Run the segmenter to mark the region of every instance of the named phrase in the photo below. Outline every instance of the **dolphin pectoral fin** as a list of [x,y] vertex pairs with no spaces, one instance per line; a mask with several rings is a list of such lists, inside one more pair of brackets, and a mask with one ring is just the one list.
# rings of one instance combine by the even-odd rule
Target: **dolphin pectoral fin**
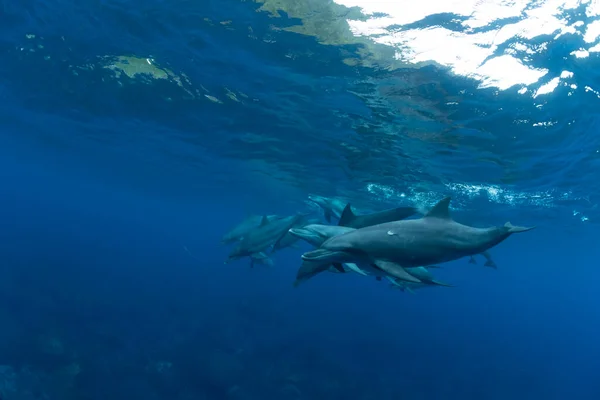
[[430,265],[425,268],[427,269],[442,269],[442,267],[440,266],[434,265]]
[[313,277],[322,272],[326,271],[329,267],[330,263],[321,263],[317,262],[303,261],[300,267],[297,272],[296,279],[294,283],[294,287],[296,287],[303,282]]
[[536,228],[535,226],[529,227],[514,226],[509,222],[508,222],[503,226],[506,228],[507,228],[509,233],[519,233],[528,231],[532,230]]
[[426,283],[428,283],[434,285],[448,287],[454,287],[456,286],[440,281],[436,280],[432,280]]
[[469,260],[469,264],[477,264],[477,262],[474,257],[474,256],[471,255]]
[[376,276],[376,280],[379,281],[383,280],[382,279],[382,277],[380,276]]
[[361,269],[354,263],[345,263],[345,266],[352,271],[364,276],[368,276],[368,274]]
[[349,202],[345,207],[342,213],[338,222],[338,226],[349,226],[356,217],[351,208],[351,206]]
[[409,293],[414,295],[415,294],[414,290],[407,286],[403,289]]
[[325,218],[327,222],[331,222],[332,212],[333,211],[329,208],[325,209],[324,210],[324,218]]
[[395,278],[386,275],[385,277],[391,284],[391,285],[395,286],[399,286],[396,281]]
[[390,275],[396,278],[406,281],[416,283],[421,283],[421,280],[412,275],[406,271],[403,267],[398,264],[392,262],[380,260],[376,260],[374,263],[375,266]]
[[335,269],[341,273],[345,273],[346,272],[344,268],[341,263],[334,263],[332,264]]

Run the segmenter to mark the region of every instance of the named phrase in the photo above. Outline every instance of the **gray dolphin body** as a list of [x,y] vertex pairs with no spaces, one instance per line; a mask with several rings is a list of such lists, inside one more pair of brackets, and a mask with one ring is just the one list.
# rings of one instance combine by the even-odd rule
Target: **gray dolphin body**
[[331,217],[334,216],[339,219],[347,203],[340,199],[332,198],[316,195],[309,195],[308,198],[323,209],[325,219],[329,222],[331,222]]
[[294,226],[303,216],[299,214],[291,216],[285,217],[269,221],[265,215],[260,225],[246,234],[238,243],[238,245],[233,249],[228,258],[227,262],[257,253],[263,252],[270,246],[274,244]]
[[390,222],[363,228],[334,237],[324,242],[319,249],[306,253],[302,257],[303,261],[325,263],[340,263],[353,262],[359,264],[373,264],[393,277],[410,282],[422,283],[423,281],[407,272],[406,268],[431,265],[481,253],[505,240],[512,234],[531,230],[534,227],[518,227],[507,223],[503,226],[481,229],[460,224],[451,219],[449,211],[450,197],[446,197],[434,206],[423,218]]
[[[239,240],[246,235],[251,231],[255,229],[260,225],[262,221],[264,216],[260,215],[250,215],[246,217],[246,218],[224,235],[221,241],[222,243],[227,244],[235,242]],[[279,216],[275,215],[267,215],[266,217],[268,221],[271,221],[280,218]]]
[[412,207],[401,207],[390,209],[375,213],[363,215],[355,215],[350,204],[347,204],[342,213],[338,225],[355,228],[357,229],[380,224],[390,222],[402,220],[407,218],[419,212],[418,208]]

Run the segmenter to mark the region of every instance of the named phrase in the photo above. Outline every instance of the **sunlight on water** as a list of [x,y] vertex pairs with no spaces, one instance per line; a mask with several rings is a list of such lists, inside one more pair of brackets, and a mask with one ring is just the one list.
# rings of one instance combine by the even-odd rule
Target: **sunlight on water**
[[[532,206],[546,208],[553,208],[558,207],[557,201],[574,201],[583,199],[576,196],[571,192],[559,192],[555,190],[539,191],[528,193],[511,190],[495,185],[455,183],[446,183],[445,187],[453,198],[451,208],[455,210],[462,210],[466,208],[466,201],[471,201],[478,198],[482,198],[494,203],[501,204],[513,207]],[[436,192],[425,192],[416,188],[410,188],[405,191],[398,191],[388,186],[377,184],[366,184],[366,190],[377,199],[388,201],[408,201],[424,209],[428,209],[437,203],[442,195]],[[572,215],[583,222],[587,221],[588,217],[574,209]]]
[[[594,21],[586,25],[583,21],[577,19],[572,21],[565,15],[584,4],[587,17],[592,18],[600,15],[600,1],[560,0],[539,1],[532,4],[523,0],[501,1],[479,0],[451,1],[435,0],[416,3],[408,0],[389,1],[335,0],[339,4],[349,7],[358,6],[366,16],[366,20],[347,20],[355,36],[368,37],[375,42],[397,48],[396,58],[416,64],[432,62],[449,67],[453,73],[479,80],[481,87],[495,87],[503,91],[519,84],[521,95],[529,92],[525,87],[537,83],[548,74],[548,70],[530,64],[528,55],[539,53],[547,47],[547,43],[525,44],[521,40],[541,39],[546,35],[552,35],[555,40],[563,35],[582,35],[586,43],[594,44],[600,35],[600,21]],[[537,90],[533,89],[533,96],[552,92],[559,84],[559,77],[552,77]],[[600,51],[600,43],[572,53],[574,57],[586,57],[591,52]],[[420,23],[425,24],[426,18],[437,14],[437,21],[430,26],[414,26]],[[463,29],[459,30],[451,26],[459,26]]]

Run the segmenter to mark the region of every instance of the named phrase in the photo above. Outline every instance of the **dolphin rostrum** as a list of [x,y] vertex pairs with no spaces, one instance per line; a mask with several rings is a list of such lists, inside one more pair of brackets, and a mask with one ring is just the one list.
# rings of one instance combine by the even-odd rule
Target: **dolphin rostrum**
[[330,263],[342,263],[353,262],[359,264],[372,264],[396,278],[410,282],[420,283],[424,281],[408,273],[407,268],[425,266],[449,261],[472,255],[481,253],[500,243],[514,233],[526,232],[534,228],[514,226],[508,222],[502,227],[476,228],[458,223],[451,218],[449,211],[450,197],[446,197],[435,205],[424,217],[418,219],[395,221],[363,228],[330,238],[316,250],[303,254],[302,259],[307,262]]

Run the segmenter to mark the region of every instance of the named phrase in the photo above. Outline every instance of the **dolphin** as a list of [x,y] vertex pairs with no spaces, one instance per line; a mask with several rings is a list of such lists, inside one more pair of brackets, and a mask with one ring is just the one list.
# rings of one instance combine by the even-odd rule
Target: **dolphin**
[[302,254],[303,261],[315,263],[345,263],[350,262],[373,265],[395,278],[421,284],[422,280],[410,274],[406,268],[423,266],[446,262],[483,252],[507,239],[510,235],[531,230],[535,228],[514,226],[509,222],[500,227],[476,228],[458,223],[451,218],[449,210],[450,196],[439,201],[423,218],[389,222],[359,229],[327,239],[318,249]]
[[[296,286],[303,281],[307,280],[320,273],[326,271],[341,273],[350,272],[354,272],[364,276],[374,275],[379,281],[383,277],[390,277],[386,272],[373,265],[365,264],[358,265],[355,263],[340,263],[328,264],[303,262],[297,273],[296,282]],[[316,247],[320,246],[329,238],[355,230],[355,228],[317,224],[313,224],[300,228],[294,228],[290,229],[290,233],[299,237]],[[438,284],[434,282],[432,284]]]
[[237,246],[233,249],[225,263],[234,260],[257,253],[262,252],[279,240],[288,232],[290,228],[297,224],[300,219],[305,217],[300,214],[289,216],[269,221],[268,216],[264,216],[259,226],[249,232],[239,241]]
[[297,224],[292,228],[277,242],[273,246],[271,250],[271,254],[277,251],[287,247],[293,247],[300,239],[300,237],[291,233],[294,228],[300,228],[308,225],[317,224],[320,222],[320,219],[316,219],[314,218],[306,220],[304,219],[299,220]]
[[341,214],[338,225],[355,228],[357,229],[389,222],[397,221],[405,219],[419,212],[419,209],[414,207],[400,207],[370,214],[362,215],[356,215],[352,210],[350,203],[348,203]]
[[346,205],[346,204],[343,200],[334,198],[329,198],[324,196],[316,195],[309,195],[308,199],[316,204],[322,208],[324,213],[324,217],[327,222],[331,222],[331,217],[334,216],[339,219]]
[[[260,225],[263,219],[263,215],[249,215],[242,221],[234,227],[223,236],[221,241],[223,244],[227,244],[235,242],[241,239],[241,238]],[[271,221],[280,218],[279,216],[275,215],[267,215],[266,217],[268,221]]]

